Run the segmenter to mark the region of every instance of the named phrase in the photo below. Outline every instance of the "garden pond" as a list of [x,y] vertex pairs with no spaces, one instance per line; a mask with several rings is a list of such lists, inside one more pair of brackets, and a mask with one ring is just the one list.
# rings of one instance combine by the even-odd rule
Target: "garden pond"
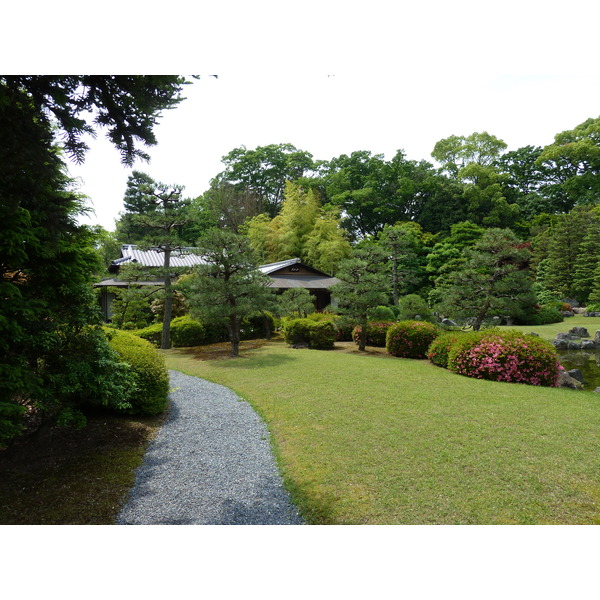
[[559,362],[567,371],[573,369],[578,369],[582,372],[585,382],[584,389],[588,391],[593,391],[600,386],[600,350],[559,350],[557,353]]

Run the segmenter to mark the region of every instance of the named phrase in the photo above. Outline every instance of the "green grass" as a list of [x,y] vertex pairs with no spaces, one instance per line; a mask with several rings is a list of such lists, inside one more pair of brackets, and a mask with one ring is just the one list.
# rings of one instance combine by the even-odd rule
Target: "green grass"
[[313,524],[591,524],[600,522],[600,461],[598,457],[598,432],[600,428],[600,396],[592,393],[475,380],[453,374],[426,362],[345,351],[291,350],[280,342],[245,351],[240,359],[200,360],[194,349],[165,351],[168,367],[228,386],[250,402],[268,423],[284,480],[305,518]]
[[593,338],[596,331],[600,329],[600,317],[585,317],[582,315],[576,315],[574,316],[565,318],[563,322],[545,325],[529,326],[516,325],[508,326],[501,326],[500,329],[513,329],[528,333],[534,332],[546,339],[554,339],[557,333],[563,332],[567,332],[572,328],[576,326],[581,327],[585,327]]

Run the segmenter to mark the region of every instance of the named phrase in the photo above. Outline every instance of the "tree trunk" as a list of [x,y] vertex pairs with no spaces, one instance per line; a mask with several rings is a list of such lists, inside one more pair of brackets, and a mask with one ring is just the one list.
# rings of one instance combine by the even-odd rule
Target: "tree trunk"
[[171,344],[170,325],[172,317],[173,305],[173,294],[170,270],[170,257],[171,251],[170,246],[165,247],[164,266],[164,270],[165,280],[164,285],[165,299],[163,317],[163,323],[161,341],[161,349],[171,349]]
[[365,320],[361,325],[361,331],[359,335],[359,345],[358,350],[361,351],[365,351],[366,347],[367,337],[367,320]]
[[231,316],[229,322],[228,327],[231,345],[231,352],[230,357],[234,358],[239,356],[240,334],[240,321],[239,317],[235,316]]

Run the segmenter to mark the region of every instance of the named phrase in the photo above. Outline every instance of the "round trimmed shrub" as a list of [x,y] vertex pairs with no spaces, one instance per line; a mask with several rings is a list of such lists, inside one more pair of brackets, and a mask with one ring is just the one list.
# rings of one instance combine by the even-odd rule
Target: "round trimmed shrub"
[[394,324],[387,330],[386,347],[388,353],[394,356],[404,358],[422,359],[426,358],[428,349],[435,338],[440,334],[441,330],[435,325],[431,323],[419,321],[403,321]]
[[287,319],[284,328],[284,338],[286,342],[291,345],[298,344],[307,344],[310,349],[333,349],[336,337],[336,330],[333,322],[329,320],[316,321],[306,318],[304,319]]
[[448,358],[450,350],[454,344],[460,340],[465,334],[459,331],[449,331],[451,332],[444,333],[435,338],[428,348],[427,357],[430,361],[439,366],[444,368],[448,368]]
[[544,386],[556,386],[559,366],[554,346],[549,342],[534,336],[528,336],[513,330],[505,331],[490,330],[466,334],[451,346],[448,357],[448,368],[453,372],[470,377],[498,381]]
[[[366,344],[369,346],[385,348],[386,346],[386,334],[390,326],[394,325],[394,322],[388,321],[384,322],[367,322],[367,337]],[[359,325],[352,330],[352,337],[357,346],[359,343],[359,337],[363,327]]]
[[296,344],[308,344],[310,339],[310,329],[313,321],[305,318],[301,319],[293,319],[287,318],[283,323],[283,333],[285,342],[291,345]]
[[355,327],[355,323],[347,317],[342,316],[334,321],[334,325],[336,333],[336,341],[353,341],[353,337],[352,333]]
[[[206,335],[205,329],[202,323],[187,316],[174,318],[171,324],[171,338],[173,347],[189,347],[201,345],[205,343]],[[162,331],[162,323],[161,325],[161,333]]]
[[115,330],[107,330],[109,345],[117,354],[122,362],[129,365],[134,379],[134,386],[130,391],[127,400],[132,406],[127,412],[131,414],[147,416],[157,415],[165,410],[168,404],[169,377],[164,358],[148,341],[142,339],[131,333]]

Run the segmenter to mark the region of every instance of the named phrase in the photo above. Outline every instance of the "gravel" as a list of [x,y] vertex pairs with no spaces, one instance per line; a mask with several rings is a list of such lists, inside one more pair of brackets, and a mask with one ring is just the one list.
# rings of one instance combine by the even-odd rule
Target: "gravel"
[[278,472],[269,441],[270,435],[264,423],[247,402],[243,401],[228,388],[170,370],[171,389],[169,413],[157,436],[150,445],[136,474],[135,483],[117,519],[117,524],[138,524],[277,525],[303,524],[296,509],[292,504]]

